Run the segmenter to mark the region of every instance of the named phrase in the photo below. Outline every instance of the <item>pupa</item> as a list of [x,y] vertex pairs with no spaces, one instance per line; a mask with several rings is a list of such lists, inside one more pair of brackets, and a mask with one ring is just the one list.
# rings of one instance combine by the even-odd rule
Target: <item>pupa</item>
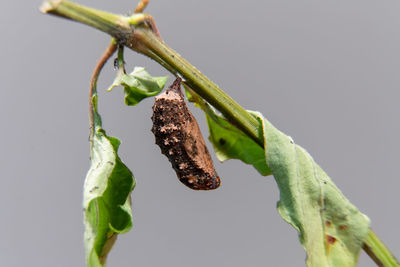
[[161,94],[155,98],[155,102],[153,106],[153,112],[152,119],[153,125],[151,130],[154,134],[156,144],[160,147],[162,154],[166,155],[181,182],[193,190],[209,190],[216,189],[220,184],[220,179],[214,167],[212,160],[197,122],[195,118],[189,110],[185,102],[183,94],[180,87],[181,78],[177,77],[173,84]]

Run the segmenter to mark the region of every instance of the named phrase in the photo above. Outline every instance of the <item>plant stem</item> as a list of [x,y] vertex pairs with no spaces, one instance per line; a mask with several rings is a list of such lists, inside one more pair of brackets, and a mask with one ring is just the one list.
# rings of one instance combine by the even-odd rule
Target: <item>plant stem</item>
[[134,11],[134,13],[142,13],[143,11],[147,6],[149,2],[149,0],[141,0],[137,5]]
[[128,17],[123,16],[110,13],[94,9],[79,5],[75,3],[68,1],[59,0],[57,1],[48,1],[44,2],[40,8],[41,12],[63,17],[69,19],[80,22],[100,30],[109,34],[117,39],[121,39],[132,31],[129,24]]
[[370,232],[369,231],[368,235],[364,241],[363,248],[364,250],[378,266],[391,267],[396,267],[400,266],[400,265],[396,258],[392,255],[390,251],[382,242],[370,228]]
[[97,111],[97,98],[95,98],[95,97],[97,93],[97,81],[100,73],[105,64],[109,58],[113,55],[117,48],[117,44],[114,38],[113,40],[112,38],[111,42],[102,55],[98,61],[93,71],[90,82],[89,93],[89,114],[90,132],[90,136],[91,146],[92,144],[92,140],[95,130],[95,114]]
[[[41,12],[48,13],[81,22],[88,25],[96,28],[116,38],[119,43],[124,45],[155,60],[175,75],[179,73],[190,87],[193,90],[218,110],[233,124],[264,148],[264,139],[258,121],[252,116],[248,112],[197,69],[184,59],[176,52],[161,40],[150,28],[145,25],[137,23],[140,20],[135,20],[130,17],[116,15],[81,6],[71,2],[61,0],[45,2],[41,8]],[[366,252],[375,262],[379,266],[399,266],[398,262],[388,249],[379,239],[371,229],[364,243],[363,248]],[[146,14],[145,19],[151,17]]]

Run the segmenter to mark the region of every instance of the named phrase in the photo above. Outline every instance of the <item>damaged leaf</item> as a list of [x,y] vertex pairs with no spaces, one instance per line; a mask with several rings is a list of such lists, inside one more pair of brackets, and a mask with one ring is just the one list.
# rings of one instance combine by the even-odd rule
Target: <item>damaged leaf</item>
[[271,124],[259,113],[253,113],[259,121],[263,131],[265,142],[265,153],[268,165],[272,172],[280,190],[280,200],[278,204],[278,210],[283,219],[292,225],[299,233],[300,241],[307,253],[307,265],[311,267],[328,266],[332,267],[339,266],[349,267],[356,265],[361,247],[369,231],[369,219],[350,203],[323,170],[316,164],[311,156],[301,147],[295,144],[292,138],[282,133]]
[[299,239],[307,253],[307,266],[312,267],[328,266],[332,267],[339,266],[349,267],[356,266],[363,243],[369,232],[369,219],[356,208],[342,193],[322,169],[316,164],[311,156],[302,148],[295,144],[293,140],[270,124],[260,113],[248,111],[260,121],[260,128],[264,136],[264,149],[262,148],[231,124],[188,88],[186,87],[188,98],[205,111],[210,133],[210,139],[213,144],[218,158],[222,161],[233,158],[239,159],[248,164],[252,164],[261,174],[268,175],[272,173],[278,185],[280,192],[280,200],[278,204],[278,211],[285,221],[292,225],[299,233]]
[[85,250],[87,266],[104,266],[106,261],[107,255],[116,240],[117,235],[129,231],[132,226],[131,193],[135,185],[135,181],[133,175],[130,170],[126,167],[117,154],[120,141],[116,138],[107,136],[101,125],[101,120],[100,116],[97,112],[97,96],[95,93],[92,98],[94,118],[94,128],[91,135],[91,165],[85,180],[84,189],[84,199],[83,203],[85,232],[84,237]]

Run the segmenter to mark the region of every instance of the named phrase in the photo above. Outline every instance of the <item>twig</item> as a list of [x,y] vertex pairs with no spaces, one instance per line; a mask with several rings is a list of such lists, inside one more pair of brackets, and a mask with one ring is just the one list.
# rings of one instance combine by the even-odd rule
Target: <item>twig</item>
[[142,13],[143,11],[147,6],[149,2],[149,0],[141,0],[137,5],[134,11],[134,13]]
[[89,91],[89,112],[90,130],[91,134],[89,135],[93,136],[95,129],[94,115],[95,111],[94,105],[93,101],[97,101],[93,99],[93,97],[97,92],[97,81],[100,73],[105,64],[109,58],[113,55],[117,48],[117,42],[113,38],[111,42],[109,45],[103,53],[102,55],[98,61],[95,67],[91,77]]

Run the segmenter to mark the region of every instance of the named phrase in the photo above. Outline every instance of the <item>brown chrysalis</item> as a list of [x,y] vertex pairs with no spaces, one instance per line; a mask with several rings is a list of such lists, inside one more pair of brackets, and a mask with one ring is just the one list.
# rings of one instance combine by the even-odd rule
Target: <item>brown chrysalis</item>
[[220,179],[214,168],[212,160],[196,120],[189,110],[186,104],[180,87],[181,79],[178,77],[170,87],[161,94],[155,98],[155,102],[153,106],[153,114],[152,118],[153,124],[152,131],[155,136],[156,144],[161,148],[161,152],[168,157],[180,181],[187,186],[195,190],[207,190],[216,189],[220,184]]

